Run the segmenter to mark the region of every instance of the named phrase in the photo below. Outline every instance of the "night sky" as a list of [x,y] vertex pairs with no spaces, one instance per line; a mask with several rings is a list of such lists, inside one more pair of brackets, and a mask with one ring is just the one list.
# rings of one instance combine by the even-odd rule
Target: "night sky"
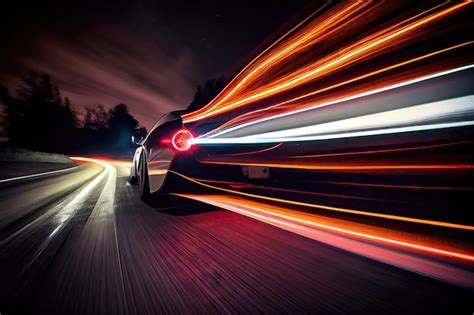
[[78,113],[82,114],[84,106],[104,105],[109,108],[119,103],[127,103],[132,114],[146,127],[150,127],[161,113],[184,108],[191,102],[198,84],[221,75],[230,78],[270,39],[275,36],[277,30],[307,6],[309,1],[298,0],[286,1],[284,5],[274,1],[229,2],[223,1],[161,1],[142,0],[138,1],[84,1],[72,3],[65,1],[34,2],[2,1],[1,17],[0,83],[12,89],[18,84],[20,76],[32,70],[50,74],[58,85],[63,95],[69,97]]

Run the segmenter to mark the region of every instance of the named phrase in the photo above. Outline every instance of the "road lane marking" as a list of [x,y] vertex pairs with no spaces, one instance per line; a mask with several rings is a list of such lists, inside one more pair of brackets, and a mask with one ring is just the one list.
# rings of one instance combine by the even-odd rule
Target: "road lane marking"
[[[20,273],[20,277],[26,273],[33,265],[47,248],[57,233],[62,230],[76,212],[83,206],[84,202],[88,199],[90,194],[98,185],[102,181],[106,174],[110,173],[112,166],[95,159],[80,158],[84,161],[96,163],[102,165],[104,169],[96,178],[85,187],[70,201],[63,207],[64,202],[55,207],[61,209],[55,216],[53,220],[55,222],[59,222],[59,224],[40,245],[33,254],[29,262],[25,266]],[[34,222],[37,222],[41,216],[37,220],[33,221],[29,224],[6,239],[1,241],[1,245],[7,242],[20,232],[23,231]]]
[[17,180],[31,178],[40,176],[47,175],[64,172],[69,171],[80,167],[78,166],[74,166],[74,167],[58,170],[45,172],[41,173],[34,174],[21,176],[5,179],[0,180],[0,183],[8,182]]
[[[91,182],[85,187],[70,201],[63,201],[52,209],[62,209],[58,214],[57,212],[54,221],[61,223],[53,231],[48,237],[48,239],[52,237],[61,229],[64,224],[69,218],[71,216],[82,206],[82,203],[86,201],[89,194],[100,182],[104,177],[107,171],[104,167],[104,170]],[[14,238],[19,235],[30,227],[43,219],[50,214],[50,211],[47,211],[12,234],[6,238],[0,241],[0,245],[4,245]]]
[[86,161],[98,164],[104,167],[104,170],[88,185],[70,202],[65,206],[61,212],[57,214],[59,224],[56,228],[48,237],[51,238],[60,230],[64,227],[64,226],[75,213],[82,207],[84,202],[88,199],[90,194],[94,189],[103,179],[107,174],[110,174],[112,169],[115,169],[111,165],[102,162],[98,160],[92,159],[86,159]]
[[[83,232],[92,224],[101,224],[100,228],[105,228],[108,221],[99,220],[94,223],[94,220],[109,216],[113,225],[113,233],[114,245],[116,253],[117,262],[119,270],[120,284],[123,299],[127,299],[125,290],[124,269],[121,260],[120,248],[119,247],[116,221],[115,214],[115,198],[117,174],[117,169],[109,163],[114,163],[116,161],[97,159],[89,159],[72,157],[73,160],[88,161],[101,164],[106,168],[108,175],[106,182],[96,203],[84,227]],[[128,166],[123,164],[123,162],[119,162],[117,166],[121,167]]]
[[107,180],[101,193],[97,201],[93,210],[92,209],[91,219],[97,216],[108,215],[113,214],[114,201],[116,186],[116,182],[117,172],[115,168],[111,165],[107,163],[102,162],[105,166],[108,172]]

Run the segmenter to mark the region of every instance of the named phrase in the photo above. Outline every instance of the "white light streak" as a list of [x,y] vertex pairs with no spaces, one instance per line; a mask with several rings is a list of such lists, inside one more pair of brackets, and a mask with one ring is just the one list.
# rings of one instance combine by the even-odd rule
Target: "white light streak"
[[293,115],[304,112],[329,106],[336,104],[361,98],[377,94],[404,87],[425,81],[444,76],[454,73],[472,69],[474,68],[473,64],[444,71],[425,76],[377,89],[329,102],[320,104],[317,104],[301,109],[283,113],[263,118],[238,125],[207,136],[203,136],[202,138],[196,140],[195,143],[206,143],[200,141],[203,139],[216,138],[233,131],[263,122]]
[[443,123],[412,126],[381,129],[373,130],[342,133],[302,137],[286,138],[261,138],[251,137],[229,138],[198,139],[195,139],[195,143],[199,145],[210,144],[243,144],[266,143],[288,142],[301,141],[316,141],[336,139],[382,135],[389,134],[434,130],[459,127],[474,126],[474,121],[460,121],[462,122]]
[[80,166],[75,166],[69,168],[51,171],[33,174],[21,176],[10,178],[0,180],[0,183],[9,182],[18,180],[31,178],[49,175],[57,173],[60,173],[70,171],[79,167]]

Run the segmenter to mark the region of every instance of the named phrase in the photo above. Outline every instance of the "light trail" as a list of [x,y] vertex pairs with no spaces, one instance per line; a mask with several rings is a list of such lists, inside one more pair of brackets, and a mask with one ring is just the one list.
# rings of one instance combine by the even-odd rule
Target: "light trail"
[[[263,214],[287,220],[290,222],[307,225],[328,231],[339,233],[350,236],[402,247],[418,250],[429,253],[465,260],[470,262],[474,262],[474,255],[428,246],[380,236],[373,233],[360,232],[353,228],[358,225],[352,222],[344,224],[344,229],[333,224],[324,224],[319,222],[322,218],[318,216],[300,213],[284,208],[276,207],[272,206],[270,207],[264,204],[230,196],[214,196],[208,197],[208,200],[222,200],[230,202],[236,206],[248,209],[252,208],[256,214]],[[329,220],[325,219],[329,222],[337,222],[341,225],[342,220]],[[191,197],[194,195],[182,194],[176,194],[185,197]],[[220,207],[227,208],[221,201]],[[206,198],[205,196],[200,198],[201,200]]]
[[465,225],[446,222],[437,221],[414,218],[394,215],[390,215],[363,211],[329,206],[295,201],[258,195],[215,186],[204,183],[175,171],[170,170],[168,171],[189,181],[202,186],[212,189],[238,195],[248,197],[255,198],[268,201],[281,203],[299,206],[319,209],[365,216],[385,219],[399,221],[429,225],[463,230],[474,231],[474,226]]
[[[354,3],[339,12],[335,13],[327,20],[322,22],[322,24],[310,30],[308,34],[297,37],[294,42],[284,46],[273,54],[266,58],[265,57],[265,53],[272,52],[272,48],[278,43],[288,36],[321,10],[328,4],[326,3],[322,8],[317,11],[293,28],[250,62],[231,82],[221,94],[216,97],[211,103],[204,107],[195,111],[195,112],[184,115],[182,120],[186,123],[195,120],[194,116],[202,115],[213,110],[235,93],[248,81],[264,69],[269,69],[272,64],[302,49],[301,46],[298,50],[297,47],[310,39],[317,34],[325,35],[329,26],[336,21],[342,20],[348,17],[346,13],[350,14],[353,8],[361,3]],[[262,62],[252,69],[252,65],[260,61],[262,58]],[[246,70],[251,70],[247,75],[245,72]],[[235,83],[234,87],[231,86]]]
[[311,181],[311,182],[324,184],[339,185],[357,186],[364,187],[376,187],[380,188],[399,189],[404,189],[425,190],[474,190],[474,187],[458,187],[436,186],[429,186],[407,185],[381,184],[367,183],[345,182],[320,181],[319,181]]
[[253,155],[258,154],[270,151],[275,149],[281,146],[284,143],[280,143],[278,144],[277,144],[268,148],[253,151],[236,153],[226,154],[221,154],[217,155],[220,157],[227,156],[236,156]]
[[440,72],[426,76],[424,76],[413,79],[384,87],[371,90],[358,94],[323,103],[317,103],[311,106],[306,107],[302,109],[288,111],[288,112],[273,115],[269,117],[265,117],[257,120],[241,124],[221,131],[205,137],[195,139],[195,143],[204,143],[206,142],[211,143],[210,138],[214,138],[221,137],[221,139],[227,139],[220,136],[236,130],[245,128],[253,125],[271,120],[280,119],[288,116],[293,115],[342,103],[355,100],[389,91],[394,90],[437,78],[464,71],[474,68],[474,64],[465,66]]
[[[243,127],[265,121],[259,118],[249,122],[246,116],[255,116],[256,112],[261,114],[258,116],[264,116],[265,112],[276,109],[285,105],[292,104],[291,109],[287,114],[298,113],[300,111],[295,111],[295,107],[309,110],[317,108],[311,101],[301,103],[297,103],[297,101],[301,101],[312,96],[352,83],[398,68],[412,63],[463,47],[474,44],[474,42],[470,41],[443,49],[399,63],[374,71],[365,74],[333,85],[328,86],[288,100],[248,113],[238,116],[223,124],[215,130],[209,132],[201,136],[204,137],[212,137],[224,134],[231,131],[236,130],[237,129],[231,129],[232,125],[236,125],[240,127]],[[274,119],[279,118],[272,114],[269,118]],[[241,121],[247,121],[247,124],[243,125]]]
[[[419,20],[400,27],[399,29],[391,29],[382,31],[357,42],[326,58],[315,61],[311,64],[289,74],[278,82],[268,84],[259,90],[253,91],[250,95],[234,101],[229,101],[228,104],[211,104],[198,111],[184,115],[183,119],[184,123],[187,123],[214,116],[230,110],[234,110],[237,108],[256,101],[293,88],[312,80],[319,75],[323,75],[352,63],[361,59],[366,58],[380,50],[381,45],[390,41],[391,45],[395,45],[395,39],[420,27],[443,17],[463,7],[469,3],[463,2],[442,10]],[[413,17],[405,21],[396,25],[397,26],[407,23],[415,17]],[[301,43],[296,41],[295,48]],[[276,56],[280,56],[279,51]],[[294,47],[290,45],[290,49]]]
[[413,106],[366,115],[314,125],[259,134],[252,135],[252,138],[287,138],[300,137],[324,134],[329,134],[361,130],[379,129],[412,124],[417,124],[432,120],[441,119],[474,113],[474,95],[420,105]]
[[[256,73],[266,65],[273,61],[277,60],[278,55],[283,55],[283,53],[278,54],[272,58],[272,56],[269,60],[262,62],[262,64],[258,66],[248,74],[244,73],[248,70],[263,57],[263,56],[284,39],[307,22],[309,20],[316,15],[328,5],[331,2],[329,1],[315,12],[299,23],[289,31],[273,43],[271,45],[258,55],[246,66],[237,74],[221,93],[212,100],[209,104],[204,107],[193,112],[193,114],[199,114],[207,110],[211,110],[224,101],[237,91],[239,87],[243,86],[246,80],[247,81]],[[239,78],[243,76],[242,80]],[[236,85],[235,88],[231,86]],[[226,92],[228,88],[230,91]]]
[[347,199],[362,200],[378,201],[382,201],[401,202],[396,200],[379,199],[375,198],[361,197],[349,195],[332,194],[326,193],[322,193],[306,191],[291,189],[272,187],[263,186],[244,183],[229,182],[209,180],[195,179],[202,182],[217,183],[226,184],[233,188],[238,189],[238,188],[255,189],[269,190],[283,192],[294,193],[306,195],[310,195],[328,197]]
[[231,138],[198,138],[194,140],[194,143],[199,145],[214,144],[247,144],[266,143],[287,142],[310,141],[314,141],[329,140],[349,138],[374,136],[421,131],[439,130],[443,129],[465,127],[474,126],[474,121],[462,121],[460,122],[442,123],[434,124],[420,125],[405,127],[400,127],[380,129],[365,131],[345,132],[347,133],[330,134],[310,136],[286,138],[259,138],[251,136]]
[[[459,187],[437,186],[392,185],[376,184],[366,183],[344,182],[319,181],[311,180],[303,181],[303,182],[316,183],[320,184],[357,186],[366,187],[371,187],[395,189],[429,190],[458,190],[462,191],[469,190],[474,190],[474,187]],[[248,183],[218,180],[201,179],[193,178],[196,180],[203,183],[222,184],[227,185],[232,188],[257,188],[271,190],[280,190],[280,188],[254,185]],[[305,191],[281,189],[282,191],[295,192],[305,194],[310,194],[342,198],[351,198],[365,200],[387,201],[403,203],[403,201],[395,200],[381,199],[360,197],[349,195],[329,194],[323,193],[307,192]]]
[[358,155],[377,154],[381,154],[399,152],[414,151],[428,149],[438,148],[457,145],[462,144],[472,143],[472,141],[462,141],[456,142],[451,143],[428,145],[411,147],[391,149],[385,149],[373,150],[350,152],[333,153],[321,154],[302,155],[294,156],[289,156],[289,158],[299,159],[302,158],[319,158],[341,156]]
[[[58,224],[56,227],[40,245],[34,252],[30,261],[23,269],[22,273],[26,272],[37,260],[38,258],[47,248],[56,234],[62,230],[71,219],[89,198],[91,194],[105,178],[108,175],[107,183],[111,182],[115,179],[114,174],[115,169],[109,164],[98,159],[87,158],[83,157],[70,157],[69,159],[73,161],[88,163],[94,163],[103,167],[103,169],[98,176],[97,176],[83,188],[80,191],[72,200],[66,200],[58,205],[53,210],[53,212],[57,210],[53,221]],[[28,230],[28,228],[40,221],[50,214],[46,212],[17,231],[5,239],[0,241],[0,245],[3,245],[9,242],[18,235]]]
[[[393,233],[390,234],[382,230],[370,232],[359,224],[337,220],[329,220],[323,217],[312,215],[306,215],[287,209],[268,205],[230,196],[210,195],[176,194],[179,196],[199,201],[241,214],[295,233],[360,255],[424,274],[436,278],[470,287],[474,286],[472,273],[441,262],[406,253],[392,250],[395,248],[407,249],[418,252],[464,261],[470,263],[474,262],[474,258],[472,254],[425,244],[417,243],[395,238]],[[394,248],[386,248],[387,244]]]
[[[79,205],[83,203],[89,195],[91,191],[93,191],[104,178],[110,170],[106,164],[99,161],[86,158],[72,157],[70,160],[81,162],[93,162],[104,168],[94,179],[93,181],[89,183],[71,200],[67,200],[59,204],[56,208],[61,210],[56,215],[56,220],[59,224],[58,225],[49,236],[47,241],[43,244],[38,252],[37,257],[44,250],[49,243],[49,241],[58,231],[62,229],[65,223],[77,210]],[[35,224],[41,221],[46,217],[50,215],[50,213],[46,212],[36,218],[6,238],[0,241],[0,246],[2,246],[26,231]],[[79,168],[77,166],[72,168]],[[65,170],[70,170],[70,168]]]
[[209,161],[199,160],[199,162],[204,164],[223,165],[253,166],[256,167],[267,167],[291,169],[316,170],[337,170],[341,171],[346,170],[416,170],[431,170],[435,169],[439,170],[444,169],[444,170],[467,169],[474,169],[474,164],[400,164],[370,165],[351,165],[309,164],[281,163],[263,162],[252,162],[230,161]]
[[80,166],[75,166],[71,167],[64,169],[57,170],[45,172],[40,173],[32,174],[21,176],[11,178],[3,179],[0,180],[0,183],[10,182],[18,180],[33,178],[37,177],[44,176],[48,175],[61,173],[73,170],[78,168]]
[[149,175],[166,175],[168,171],[166,170],[154,169],[152,169],[148,171]]
[[126,167],[130,167],[132,164],[132,162],[128,160],[113,159],[105,157],[95,156],[91,157],[70,157],[69,159],[86,163],[97,163],[95,164],[105,163],[112,164],[117,166]]

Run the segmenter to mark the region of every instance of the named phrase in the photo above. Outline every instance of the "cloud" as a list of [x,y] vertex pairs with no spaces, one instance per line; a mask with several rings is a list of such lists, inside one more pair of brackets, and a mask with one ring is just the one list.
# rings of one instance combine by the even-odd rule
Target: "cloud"
[[132,114],[138,118],[141,124],[149,128],[163,113],[185,108],[192,100],[199,78],[195,73],[196,61],[190,50],[182,46],[178,52],[168,53],[166,44],[154,38],[148,38],[127,29],[111,28],[96,30],[85,37],[74,39],[50,35],[44,35],[36,39],[36,54],[19,58],[19,63],[25,68],[50,74],[58,85],[63,95],[70,98],[78,112],[82,112],[84,107],[102,104],[109,108],[119,103],[127,104]]

